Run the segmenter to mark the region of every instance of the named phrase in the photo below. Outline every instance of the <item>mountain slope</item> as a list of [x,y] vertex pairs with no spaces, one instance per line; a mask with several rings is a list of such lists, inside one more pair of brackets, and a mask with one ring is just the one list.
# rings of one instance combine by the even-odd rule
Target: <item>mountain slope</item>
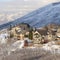
[[42,8],[40,8],[24,16],[13,21],[2,25],[1,24],[0,29],[5,28],[10,26],[8,25],[12,25],[11,24],[14,26],[16,24],[23,23],[27,23],[33,27],[39,28],[40,27],[44,26],[48,24],[55,23],[56,24],[60,24],[60,2],[56,2],[58,3],[53,3],[46,6]]

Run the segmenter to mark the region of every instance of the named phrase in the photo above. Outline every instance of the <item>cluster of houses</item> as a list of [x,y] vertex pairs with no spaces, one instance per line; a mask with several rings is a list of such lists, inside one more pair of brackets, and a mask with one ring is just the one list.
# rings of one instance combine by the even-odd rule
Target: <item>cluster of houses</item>
[[[32,41],[34,45],[35,44],[43,44],[53,40],[60,40],[60,25],[52,24],[47,25],[49,26],[42,27],[38,29],[34,28],[29,25],[25,23],[22,23],[13,27],[10,26],[10,29],[6,29],[10,32],[7,32],[11,35],[9,35],[10,37],[8,38],[12,39],[10,38],[15,38],[17,40],[26,40],[27,39]],[[26,42],[27,44],[27,41]]]
[[33,39],[35,43],[47,43],[47,42],[55,40],[56,42],[56,40],[60,40],[60,26],[58,25],[53,24],[49,24],[48,26],[38,29],[33,33]]
[[10,34],[14,36],[13,37],[17,38],[17,40],[25,40],[23,39],[27,38],[32,40],[34,44],[46,43],[53,40],[60,40],[60,26],[55,24],[49,24],[49,25],[38,29],[31,27],[27,24],[25,23],[21,23],[23,24],[20,24],[14,27],[10,30]]

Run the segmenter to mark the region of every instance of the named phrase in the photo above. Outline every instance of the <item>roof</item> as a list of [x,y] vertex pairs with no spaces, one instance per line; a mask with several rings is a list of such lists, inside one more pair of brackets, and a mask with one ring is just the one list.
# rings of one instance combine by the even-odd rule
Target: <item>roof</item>
[[36,30],[42,35],[47,35],[47,30],[43,29],[38,29],[40,30]]

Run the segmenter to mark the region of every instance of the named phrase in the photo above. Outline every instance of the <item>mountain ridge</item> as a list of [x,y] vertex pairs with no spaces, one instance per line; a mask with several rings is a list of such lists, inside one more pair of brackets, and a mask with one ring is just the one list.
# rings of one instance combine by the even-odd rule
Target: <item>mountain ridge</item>
[[38,9],[30,13],[29,13],[26,15],[22,17],[17,19],[14,21],[12,21],[8,23],[1,25],[0,24],[0,29],[6,28],[10,26],[10,25],[14,25],[13,26],[17,24],[24,23],[26,23],[32,26],[32,27],[36,27],[37,28],[42,27],[49,24],[53,23],[56,24],[60,24],[60,2],[55,2],[57,3],[54,3],[47,5],[44,7]]

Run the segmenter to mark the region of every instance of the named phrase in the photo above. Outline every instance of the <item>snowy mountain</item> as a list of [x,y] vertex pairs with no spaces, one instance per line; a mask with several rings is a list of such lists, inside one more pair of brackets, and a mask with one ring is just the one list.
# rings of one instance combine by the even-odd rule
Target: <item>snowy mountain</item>
[[56,2],[58,3],[53,3],[46,6],[38,9],[32,12],[31,12],[28,14],[22,17],[8,23],[1,25],[0,24],[0,29],[9,27],[12,23],[13,27],[15,24],[26,23],[32,26],[32,27],[36,27],[37,28],[45,26],[52,23],[56,24],[60,24],[60,2]]

